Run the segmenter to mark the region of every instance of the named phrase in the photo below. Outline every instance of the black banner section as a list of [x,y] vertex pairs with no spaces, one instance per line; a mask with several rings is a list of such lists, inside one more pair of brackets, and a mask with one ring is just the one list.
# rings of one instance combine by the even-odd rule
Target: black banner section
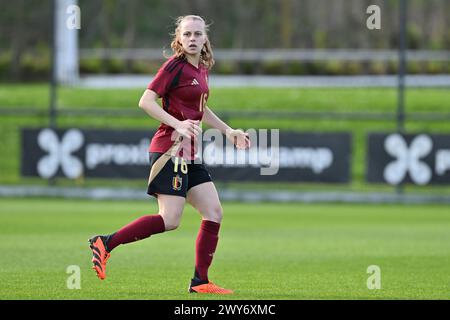
[[372,133],[368,135],[368,149],[367,156],[368,162],[366,178],[368,182],[379,183],[385,183],[393,185],[397,185],[401,183],[409,183],[418,185],[439,184],[450,184],[450,135],[417,133],[418,134],[378,133]]
[[[253,146],[249,151],[236,151],[233,158],[233,147],[224,142],[215,142],[216,150],[226,150],[226,155],[217,158],[224,159],[217,166],[206,142],[203,152],[205,162],[210,170],[213,177],[223,181],[274,181],[307,182],[345,183],[350,181],[351,146],[351,135],[347,133],[302,133],[281,131],[275,138],[272,132],[260,131],[250,136]],[[278,144],[278,152],[273,148]],[[267,144],[263,138],[267,137]],[[244,166],[239,163],[248,163]],[[253,145],[257,140],[257,146]]]
[[65,129],[56,130],[46,128],[42,129],[22,129],[22,154],[21,171],[23,176],[39,176],[43,178],[49,178],[55,176],[71,178],[86,177],[121,178],[145,178],[149,173],[148,147],[154,132],[150,131],[125,130]]
[[[225,181],[276,181],[345,183],[350,181],[351,137],[350,133],[301,133],[272,130],[248,130],[253,146],[248,150],[238,150],[222,135],[215,130],[206,130],[203,134],[203,143],[200,147],[198,154],[209,169],[214,180]],[[155,131],[135,130],[51,129],[46,128],[22,130],[22,152],[21,173],[25,176],[38,176],[46,179],[56,176],[74,179],[81,177],[126,178],[145,178],[149,175],[148,154],[148,146]]]

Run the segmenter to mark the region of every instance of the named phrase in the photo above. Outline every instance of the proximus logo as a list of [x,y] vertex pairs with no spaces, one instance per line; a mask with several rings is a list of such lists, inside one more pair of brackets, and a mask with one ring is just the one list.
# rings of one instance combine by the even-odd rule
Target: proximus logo
[[397,159],[387,165],[384,171],[384,179],[389,183],[395,185],[399,184],[405,177],[408,172],[413,182],[419,185],[424,185],[431,181],[432,176],[432,172],[428,165],[419,159],[426,157],[431,152],[433,145],[431,138],[428,136],[423,134],[419,135],[413,139],[408,149],[407,143],[400,134],[391,134],[386,139],[384,145],[386,152]]
[[83,172],[83,165],[81,161],[72,155],[72,153],[80,148],[84,142],[84,136],[79,130],[73,129],[67,131],[62,138],[60,142],[57,135],[52,129],[43,129],[39,134],[37,139],[39,145],[42,150],[47,151],[47,155],[40,159],[37,165],[37,170],[39,175],[44,178],[50,178],[56,174],[60,165],[65,176],[72,179],[80,176]]

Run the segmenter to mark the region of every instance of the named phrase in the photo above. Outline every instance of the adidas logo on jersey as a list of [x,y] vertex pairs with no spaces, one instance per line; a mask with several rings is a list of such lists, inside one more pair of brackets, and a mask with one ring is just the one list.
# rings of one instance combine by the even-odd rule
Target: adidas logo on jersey
[[194,79],[191,84],[192,85],[199,85],[199,83],[194,77]]

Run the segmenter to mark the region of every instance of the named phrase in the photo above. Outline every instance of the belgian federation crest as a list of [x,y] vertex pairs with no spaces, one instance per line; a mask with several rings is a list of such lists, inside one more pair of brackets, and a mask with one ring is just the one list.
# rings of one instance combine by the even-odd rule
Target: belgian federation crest
[[182,186],[182,177],[179,176],[179,175],[175,175],[177,176],[173,177],[172,186],[173,190],[178,191],[180,191]]

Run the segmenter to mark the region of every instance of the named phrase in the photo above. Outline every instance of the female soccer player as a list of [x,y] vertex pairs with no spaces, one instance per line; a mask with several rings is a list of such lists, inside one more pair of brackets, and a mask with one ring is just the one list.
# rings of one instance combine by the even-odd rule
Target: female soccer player
[[[147,194],[157,197],[159,209],[157,214],[143,216],[123,227],[116,232],[109,235],[96,235],[89,240],[93,255],[92,261],[98,277],[103,280],[106,276],[106,263],[110,256],[110,252],[119,245],[145,239],[155,234],[177,229],[186,200],[201,214],[202,219],[196,242],[194,275],[189,286],[189,292],[221,294],[232,294],[232,290],[222,288],[209,281],[208,273],[218,241],[219,230],[222,217],[222,209],[217,191],[204,164],[193,162],[199,135],[201,136],[200,122],[203,121],[213,128],[220,130],[239,150],[251,147],[248,135],[241,130],[234,130],[221,120],[206,104],[209,95],[208,82],[208,71],[214,64],[213,54],[207,34],[207,26],[201,16],[189,15],[177,18],[175,34],[171,44],[174,54],[162,66],[140,99],[139,107],[161,123],[150,144],[150,159],[151,169],[149,177]],[[162,97],[162,109],[155,101]]]

